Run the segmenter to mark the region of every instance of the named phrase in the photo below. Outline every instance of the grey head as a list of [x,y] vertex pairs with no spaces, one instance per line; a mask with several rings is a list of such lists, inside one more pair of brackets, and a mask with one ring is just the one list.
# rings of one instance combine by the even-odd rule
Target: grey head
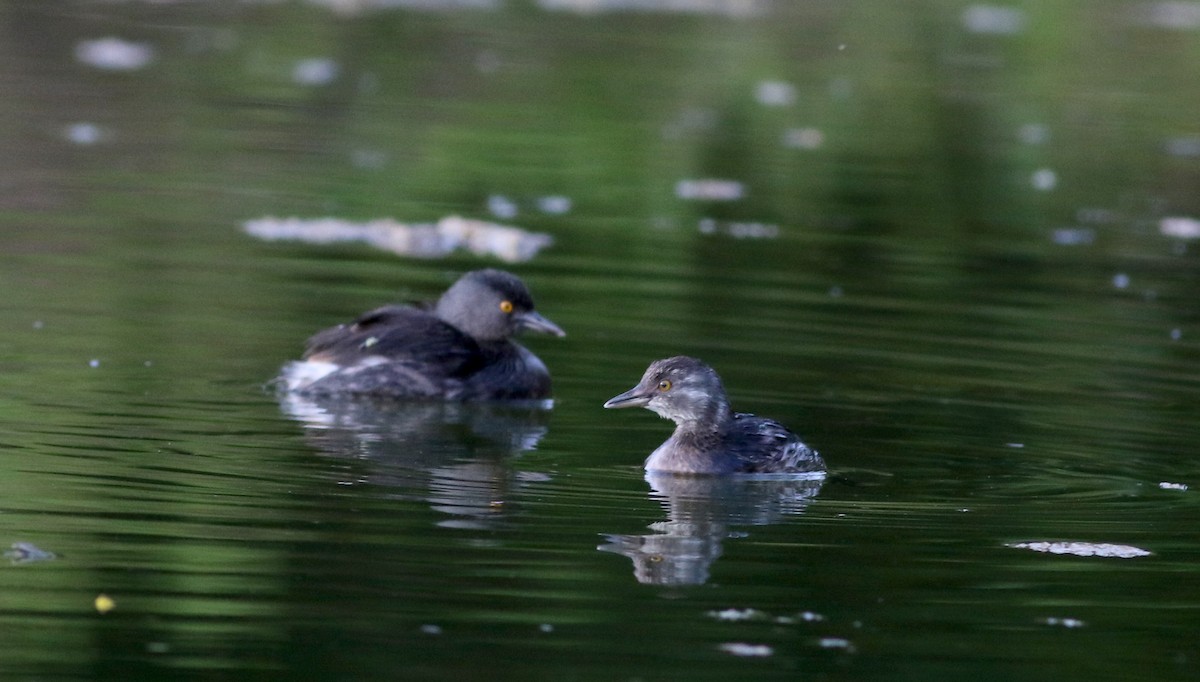
[[435,315],[479,341],[498,341],[506,339],[523,330],[529,330],[565,337],[565,332],[552,322],[535,311],[532,298],[526,285],[516,276],[500,270],[484,269],[463,274],[439,299],[434,308]]
[[732,415],[722,382],[716,372],[709,366],[697,359],[685,356],[677,356],[652,362],[637,386],[605,402],[604,408],[644,407],[679,424],[690,422],[703,424],[715,428],[730,419]]

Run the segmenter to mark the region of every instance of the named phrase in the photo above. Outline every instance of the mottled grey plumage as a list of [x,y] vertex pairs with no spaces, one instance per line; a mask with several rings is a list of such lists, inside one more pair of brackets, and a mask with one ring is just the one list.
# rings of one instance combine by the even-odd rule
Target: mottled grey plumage
[[774,420],[732,411],[720,378],[713,369],[695,358],[679,356],[652,362],[638,385],[606,402],[605,408],[644,407],[677,424],[673,435],[647,458],[645,466],[648,471],[700,474],[824,472],[825,466],[818,453],[807,446],[792,432]]
[[390,305],[367,312],[353,322],[322,330],[309,339],[302,361],[286,364],[280,377],[288,390],[311,395],[357,394],[406,399],[485,400],[543,399],[550,395],[550,376],[541,360],[510,337],[525,329],[563,336],[565,332],[535,311],[532,298],[523,282],[511,273],[490,269],[466,273],[430,307]]

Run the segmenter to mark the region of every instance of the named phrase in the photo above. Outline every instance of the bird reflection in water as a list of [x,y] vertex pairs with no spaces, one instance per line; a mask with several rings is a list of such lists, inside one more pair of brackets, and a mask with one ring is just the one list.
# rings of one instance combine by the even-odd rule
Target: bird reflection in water
[[544,474],[519,472],[506,461],[514,454],[534,449],[547,430],[551,400],[493,403],[413,402],[309,396],[286,393],[280,395],[282,412],[305,426],[305,440],[323,455],[342,461],[337,475],[343,485],[377,485],[394,497],[422,499],[450,517],[439,526],[485,529],[503,517],[505,504],[513,489],[546,479]]
[[643,584],[672,585],[703,584],[708,580],[711,566],[721,554],[724,539],[736,536],[736,528],[742,526],[762,526],[779,522],[784,516],[802,513],[819,491],[824,480],[824,474],[785,476],[693,476],[651,472],[645,476],[653,491],[651,496],[660,501],[667,513],[667,519],[649,525],[653,533],[638,535],[605,535],[608,541],[597,549],[623,555],[633,560],[635,578]]

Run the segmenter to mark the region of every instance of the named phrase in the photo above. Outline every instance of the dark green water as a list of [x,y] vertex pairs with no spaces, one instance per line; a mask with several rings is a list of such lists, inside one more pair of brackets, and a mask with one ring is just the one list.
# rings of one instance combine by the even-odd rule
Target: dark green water
[[[307,3],[6,2],[0,8],[0,287],[0,547],[22,544],[0,568],[0,675],[5,679],[767,679],[1186,680],[1200,675],[1200,447],[1200,273],[1189,221],[1200,217],[1200,11],[1195,3],[697,2],[713,12],[569,11],[565,2],[510,1],[339,13]],[[313,331],[387,301],[432,297],[466,269],[502,265],[520,274],[567,337],[526,339],[556,377],[553,410],[282,402],[263,386]],[[633,385],[650,359],[681,353],[701,356],[720,370],[738,408],[783,420],[821,451],[833,470],[823,485],[645,479],[639,464],[671,428],[647,412],[605,412],[600,403]],[[525,264],[460,253],[438,260],[407,259],[362,246],[257,241],[241,223],[270,215],[430,223],[453,213],[551,234],[555,243]],[[129,42],[130,70],[101,69],[76,58],[82,43],[111,36]],[[1054,554],[1011,545],[1041,542],[1111,544],[1150,552],[1136,557]],[[702,179],[733,199],[690,198]]]

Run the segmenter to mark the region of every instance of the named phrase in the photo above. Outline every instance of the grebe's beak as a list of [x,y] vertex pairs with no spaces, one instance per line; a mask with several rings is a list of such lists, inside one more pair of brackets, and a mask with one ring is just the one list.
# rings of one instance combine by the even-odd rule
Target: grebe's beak
[[565,331],[548,319],[535,311],[531,310],[520,314],[517,320],[518,327],[522,329],[527,330],[550,334],[554,336],[561,337],[566,335]]

